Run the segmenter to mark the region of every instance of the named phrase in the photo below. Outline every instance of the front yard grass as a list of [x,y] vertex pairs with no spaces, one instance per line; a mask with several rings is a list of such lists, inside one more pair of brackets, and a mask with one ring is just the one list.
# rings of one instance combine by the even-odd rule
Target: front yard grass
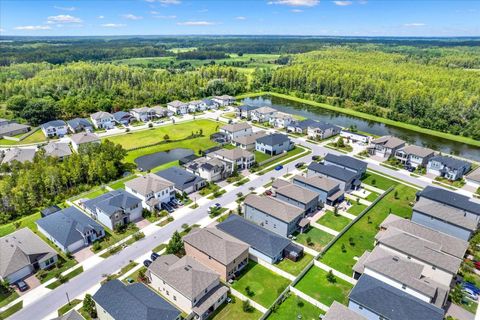
[[313,260],[313,256],[310,255],[306,253],[305,252],[301,259],[295,262],[289,259],[284,258],[283,260],[276,265],[278,268],[291,274],[292,275],[296,276],[300,274],[303,269]]
[[348,300],[348,295],[353,286],[349,283],[335,276],[335,282],[333,283],[327,280],[328,272],[315,266],[313,266],[297,284],[297,285],[294,287],[327,306],[330,306],[335,301],[346,304]]
[[91,250],[96,253],[117,243],[123,239],[133,234],[139,230],[136,224],[130,223],[127,228],[120,232],[115,232],[105,227],[105,236],[92,245]]
[[[246,296],[257,302],[263,306],[268,308],[290,283],[289,280],[260,265],[253,261],[249,261],[248,265],[244,269],[240,277],[234,281],[232,287]],[[246,294],[249,289],[250,295]]]
[[260,163],[267,160],[271,158],[271,156],[259,151],[255,151],[254,153],[256,162],[259,163]]
[[18,293],[12,288],[11,291],[7,291],[2,289],[0,289],[0,308],[10,303],[19,297]]
[[380,194],[370,191],[370,194],[364,199],[370,202],[372,202],[376,200],[380,195]]
[[289,320],[296,319],[311,320],[315,320],[319,319],[319,316],[324,314],[325,312],[308,302],[293,294],[290,294],[281,304],[276,311],[273,311],[268,318],[270,320]]
[[[416,190],[403,184],[399,184],[373,207],[338,239],[321,258],[322,262],[341,272],[351,276],[352,268],[355,263],[354,257],[360,257],[365,250],[371,250],[374,245],[374,237],[378,231],[379,226],[390,213],[406,218],[410,218],[412,213],[411,202],[414,201]],[[395,198],[395,191],[397,191],[397,198]],[[342,251],[342,244],[344,247]]]
[[23,308],[23,301],[20,301],[4,311],[0,313],[0,319],[6,319]]
[[242,301],[232,296],[232,303],[225,303],[216,310],[208,319],[211,320],[234,320],[238,319],[247,320],[255,320],[259,319],[262,314],[256,309],[252,308],[251,312],[247,312],[243,311],[242,305]]
[[334,212],[330,211],[327,211],[321,218],[316,221],[316,223],[317,223],[334,230],[339,231],[343,230],[351,221],[351,220],[343,216],[339,215],[335,216]]
[[58,316],[61,316],[67,313],[68,312],[77,305],[81,303],[83,301],[79,299],[75,299],[71,301],[70,300],[70,304],[67,304],[58,309]]
[[358,204],[354,203],[347,211],[347,212],[353,215],[358,215],[364,210],[367,208],[367,205],[362,204]]
[[399,183],[395,181],[385,177],[379,175],[370,171],[367,171],[362,179],[362,182],[366,184],[383,190],[387,190],[389,187],[394,186],[398,184]]
[[47,288],[52,290],[67,282],[84,271],[83,266],[81,266],[75,269],[71,272],[64,276],[62,281],[58,280],[57,280],[46,286]]
[[314,250],[319,252],[335,237],[328,233],[314,227],[310,227],[308,231],[301,234],[295,234],[296,241],[304,245],[309,247]]

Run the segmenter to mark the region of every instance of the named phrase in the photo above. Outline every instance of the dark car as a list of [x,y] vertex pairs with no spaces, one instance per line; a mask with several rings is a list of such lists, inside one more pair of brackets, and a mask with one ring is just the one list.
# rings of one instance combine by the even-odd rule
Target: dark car
[[162,203],[161,206],[161,208],[166,210],[166,211],[170,213],[174,212],[173,208],[172,208],[168,205],[166,203]]
[[267,190],[263,193],[266,195],[271,196],[272,195],[272,191],[271,190]]
[[274,168],[276,169],[274,170],[279,171],[283,169],[283,165],[279,165]]
[[313,155],[315,156],[312,156],[312,160],[314,161],[318,161],[320,158],[321,157],[317,155]]
[[29,286],[23,281],[18,281],[16,284],[17,287],[20,292],[23,292],[29,289]]
[[144,260],[143,263],[143,265],[148,268],[152,263],[152,261],[147,259],[148,260]]
[[152,261],[155,261],[160,255],[154,252],[152,252],[151,257],[150,255]]
[[304,162],[300,162],[295,165],[296,168],[300,168],[304,166],[306,164]]

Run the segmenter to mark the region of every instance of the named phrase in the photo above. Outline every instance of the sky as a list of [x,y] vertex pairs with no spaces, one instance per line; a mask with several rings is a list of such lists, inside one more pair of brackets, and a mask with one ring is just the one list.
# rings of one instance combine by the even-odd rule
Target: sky
[[197,34],[232,35],[309,35],[344,36],[480,36],[480,1],[454,1],[438,0],[434,1],[374,0],[344,0],[338,1],[316,0],[251,0],[247,1],[227,0],[204,1],[168,0],[128,0],[26,1],[20,0],[14,1],[0,0],[0,35],[48,36],[90,36],[113,35],[189,35]]

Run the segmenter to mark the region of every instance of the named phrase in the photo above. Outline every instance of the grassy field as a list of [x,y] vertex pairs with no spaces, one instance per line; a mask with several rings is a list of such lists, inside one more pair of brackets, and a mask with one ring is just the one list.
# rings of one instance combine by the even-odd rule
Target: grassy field
[[[374,238],[382,221],[387,217],[390,211],[399,216],[410,218],[412,213],[410,203],[414,200],[415,196],[416,190],[410,187],[398,183],[395,188],[374,206],[344,234],[329,249],[322,258],[322,262],[343,273],[351,276],[352,268],[355,263],[354,257],[360,257],[365,250],[370,250],[373,248]],[[394,198],[395,190],[398,191],[398,197]],[[346,248],[342,252],[342,245]]]
[[[250,260],[248,264],[244,269],[240,277],[233,283],[232,287],[243,294],[262,305],[263,306],[268,308],[288,285],[291,281],[278,275],[266,268]],[[248,296],[246,288],[249,287],[253,295]]]
[[[33,214],[22,218],[17,220],[20,224],[18,229],[22,228],[27,227],[31,229],[36,228],[35,221],[41,218],[40,212],[37,212]],[[0,225],[0,237],[2,237],[11,233],[17,230],[15,227],[14,222],[6,224]]]
[[334,300],[344,304],[348,301],[348,295],[353,286],[349,283],[337,277],[334,283],[329,282],[327,279],[327,272],[317,267],[313,266],[297,284],[295,288],[305,293],[320,302],[330,307]]
[[288,298],[279,306],[277,310],[270,314],[270,316],[266,319],[273,320],[290,320],[294,319],[311,320],[319,320],[319,315],[324,314],[324,311],[297,296],[291,293]]
[[71,301],[70,304],[67,304],[58,309],[58,315],[61,316],[67,313],[68,312],[77,305],[81,303],[83,301],[79,299],[75,299]]
[[133,174],[125,178],[110,184],[108,186],[115,190],[120,189],[124,189],[125,187],[125,183],[128,181],[133,180],[133,179],[138,177],[137,175]]
[[23,140],[19,141],[15,141],[4,139],[0,139],[0,145],[9,145],[7,146],[14,145],[22,145],[36,143],[45,142],[47,139],[43,133],[42,130],[38,130]]
[[23,308],[23,301],[20,301],[4,311],[0,313],[0,319],[6,319]]
[[305,252],[301,259],[295,262],[289,259],[284,259],[276,265],[279,268],[295,276],[301,273],[302,270],[307,266],[309,262],[313,260],[313,256],[310,255],[306,253]]
[[341,215],[335,216],[334,212],[330,211],[327,211],[326,214],[316,221],[317,223],[334,230],[339,231],[340,231],[348,225],[351,221],[351,220]]
[[255,151],[254,153],[255,155],[255,160],[258,162],[256,163],[260,163],[271,158],[271,156],[259,151]]
[[347,212],[353,215],[359,215],[367,206],[363,204],[358,204],[354,203],[347,211]]
[[233,320],[237,319],[248,320],[255,320],[259,319],[262,314],[258,310],[254,309],[250,312],[244,312],[242,306],[242,301],[232,296],[232,303],[225,303],[216,310],[208,319],[211,320]]
[[[307,232],[300,234],[295,235],[296,237],[296,241],[317,251],[321,251],[334,237],[334,236],[330,234],[318,229],[312,226]],[[311,242],[309,245],[308,241],[310,237]]]
[[379,175],[370,171],[367,171],[362,179],[362,183],[384,190],[386,190],[390,187],[399,184],[395,181]]
[[19,297],[18,293],[14,290],[13,290],[9,292],[4,292],[4,291],[0,289],[0,308],[10,303]]
[[[71,272],[64,276],[65,282],[69,281],[71,279],[80,274],[84,271],[83,266],[79,266],[81,267],[77,268]],[[56,288],[61,285],[62,285],[62,282],[58,280],[57,280],[46,286],[47,288],[52,290]]]

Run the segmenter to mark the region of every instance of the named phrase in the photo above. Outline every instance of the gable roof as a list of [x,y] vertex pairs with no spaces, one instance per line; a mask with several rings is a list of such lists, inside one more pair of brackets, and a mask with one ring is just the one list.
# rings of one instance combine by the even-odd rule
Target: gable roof
[[174,166],[161,171],[156,172],[155,174],[175,184],[175,188],[180,190],[184,190],[204,180],[204,179],[194,174],[189,172],[182,168],[176,167]]
[[430,159],[430,161],[434,161],[442,163],[445,166],[453,170],[457,169],[463,169],[461,168],[472,166],[469,162],[452,157],[446,156],[435,156]]
[[6,135],[14,131],[28,129],[26,128],[30,128],[30,126],[22,124],[14,123],[8,123],[6,124],[0,125],[0,136]]
[[74,134],[70,137],[71,141],[78,145],[87,143],[100,141],[99,137],[94,133],[86,132],[80,132],[82,133],[78,133]]
[[377,144],[382,145],[386,148],[388,148],[392,149],[397,148],[406,143],[402,140],[396,137],[387,135],[388,136],[383,136],[379,138],[375,139],[370,142],[373,144]]
[[330,307],[328,311],[322,319],[323,320],[367,320],[367,318],[366,318],[345,306],[336,301],[334,301]]
[[334,180],[328,178],[323,176],[315,175],[309,177],[305,177],[300,175],[295,175],[293,178],[293,183],[295,183],[295,181],[300,181],[298,182],[304,183],[313,187],[324,191],[328,193],[330,191],[337,188],[340,184]]
[[288,223],[294,220],[305,211],[298,207],[294,206],[282,201],[266,196],[262,197],[254,194],[249,194],[245,199],[244,204],[257,209],[263,212],[280,220]]
[[68,143],[56,142],[51,141],[45,146],[42,148],[45,150],[45,154],[49,156],[58,157],[63,157],[68,156],[72,154],[72,152]]
[[275,257],[285,249],[291,242],[290,240],[279,235],[273,232],[263,228],[254,223],[234,214],[229,217],[215,227],[250,245],[254,249],[270,257]]
[[113,117],[116,121],[120,121],[124,118],[131,119],[133,117],[130,113],[123,111],[120,111],[113,113]]
[[26,148],[18,148],[16,147],[5,151],[4,157],[1,163],[3,164],[8,163],[10,163],[14,161],[19,161],[17,162],[23,163],[27,161],[33,162],[36,153],[36,149]]
[[82,315],[79,314],[77,310],[73,309],[75,310],[72,310],[63,315],[53,319],[51,320],[85,320]]
[[91,118],[95,120],[98,120],[104,118],[111,118],[113,117],[111,113],[103,111],[101,111],[91,114]]
[[216,105],[215,104],[215,102],[211,99],[205,98],[207,99],[202,99],[202,102],[208,106]]
[[65,126],[66,124],[66,122],[62,120],[54,120],[47,122],[39,126],[42,127],[40,128],[47,129],[49,127],[56,127]]
[[338,180],[346,182],[350,181],[356,177],[357,177],[358,173],[336,166],[332,165],[325,165],[320,163],[314,162],[313,162],[308,166],[308,170],[311,170],[315,172],[320,173],[328,177],[334,178]]
[[278,111],[275,109],[267,106],[263,106],[261,107],[260,107],[256,109],[255,110],[256,113],[265,114],[271,113],[275,113]]
[[286,135],[277,133],[273,133],[259,138],[255,141],[258,143],[274,146],[275,145],[282,144],[287,141],[290,141],[289,137]]
[[185,107],[187,106],[187,104],[178,100],[173,100],[175,101],[168,102],[167,105],[174,107],[174,108]]
[[253,144],[255,143],[257,139],[263,137],[267,135],[267,134],[265,131],[261,130],[262,131],[258,131],[251,134],[233,138],[232,141],[238,144],[246,145]]
[[416,194],[420,197],[424,197],[429,199],[435,201],[454,207],[479,215],[480,215],[480,202],[466,196],[444,189],[431,186],[427,186],[420,192]]
[[125,187],[129,187],[131,189],[144,196],[151,193],[155,193],[170,187],[175,184],[157,175],[152,173],[148,173],[148,174],[134,179],[129,181],[125,182]]
[[328,153],[323,160],[333,163],[352,169],[358,172],[364,172],[367,168],[367,163],[349,156],[343,155],[335,155],[331,153]]
[[233,123],[222,126],[220,129],[224,131],[231,132],[235,133],[233,132],[243,131],[247,129],[251,129],[252,127],[251,125],[246,122],[239,122],[237,123]]
[[224,162],[217,158],[211,158],[201,157],[193,160],[184,165],[186,166],[185,167],[195,172],[201,169],[208,171],[210,171],[218,169],[222,170],[222,173],[226,165],[225,162]]
[[236,107],[239,111],[243,112],[244,111],[252,111],[257,109],[261,107],[258,106],[250,105],[245,104],[237,107]]
[[313,121],[307,125],[307,127],[315,129],[318,129],[323,131],[331,129],[333,130],[338,129],[336,130],[341,130],[341,128],[340,127],[326,122],[320,121]]
[[130,208],[137,204],[141,204],[141,199],[138,198],[122,189],[117,189],[119,190],[114,190],[99,196],[93,199],[88,200],[84,202],[84,206],[94,212],[97,208],[109,216],[119,211],[122,211],[127,208]]
[[198,262],[193,258],[189,256],[185,256],[181,258],[171,254],[158,257],[147,269],[190,300],[192,300],[206,289],[219,280],[219,276],[217,273]]
[[97,292],[93,296],[93,300],[97,303],[116,320],[129,320],[133,319],[140,320],[174,320],[182,313],[164,299],[142,283],[137,283],[129,285],[125,285],[121,281],[114,279],[103,284]]
[[92,127],[92,125],[87,119],[83,118],[76,118],[67,121],[68,126],[69,126],[75,130],[80,129],[82,129],[86,127]]
[[229,149],[225,149],[225,148],[213,152],[214,155],[218,155],[219,157],[227,159],[233,161],[243,158],[249,158],[254,155],[253,154],[253,153],[247,150],[239,148]]
[[420,157],[421,158],[427,157],[434,154],[434,151],[431,149],[414,145],[408,145],[401,149],[399,149],[407,154],[409,154]]
[[393,287],[368,275],[362,275],[356,285],[351,291],[349,296],[350,300],[365,307],[390,320],[442,320],[444,315],[443,310],[429,303],[423,301],[411,295]]
[[313,200],[317,199],[319,194],[315,192],[297,185],[291,183],[287,183],[287,184],[276,189],[276,193],[284,196],[298,201],[304,204],[308,204]]
[[480,183],[480,167],[470,172],[466,177],[466,179]]

